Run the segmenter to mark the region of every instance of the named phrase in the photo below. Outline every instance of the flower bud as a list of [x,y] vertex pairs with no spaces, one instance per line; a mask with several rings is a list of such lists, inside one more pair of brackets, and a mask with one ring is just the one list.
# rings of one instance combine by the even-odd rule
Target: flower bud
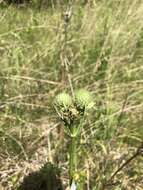
[[80,109],[85,109],[83,108],[88,109],[92,107],[93,107],[94,103],[93,104],[91,93],[88,91],[84,89],[79,89],[81,90],[77,90],[75,93],[75,102],[76,106]]
[[72,99],[69,94],[63,92],[63,93],[58,94],[55,99],[55,105],[59,107],[67,109],[68,108],[72,105]]

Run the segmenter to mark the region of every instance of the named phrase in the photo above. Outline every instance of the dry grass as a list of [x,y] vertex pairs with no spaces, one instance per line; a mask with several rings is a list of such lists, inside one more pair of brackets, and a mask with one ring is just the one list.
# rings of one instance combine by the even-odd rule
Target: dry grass
[[[110,177],[122,163],[133,155],[137,148],[143,140],[143,64],[142,66],[143,58],[142,52],[143,48],[143,3],[139,0],[132,1],[128,0],[115,1],[111,0],[107,1],[94,1],[92,5],[81,6],[75,4],[73,7],[73,14],[67,32],[67,46],[65,51],[64,32],[64,27],[61,15],[62,11],[60,8],[49,9],[40,11],[32,8],[16,8],[11,6],[6,8],[0,8],[0,54],[1,58],[0,63],[0,167],[0,188],[5,190],[16,189],[19,183],[25,175],[32,171],[36,170],[47,161],[51,161],[58,164],[62,169],[62,179],[66,186],[68,180],[67,169],[66,136],[64,137],[61,124],[56,119],[56,115],[52,108],[52,101],[55,95],[60,91],[64,89],[70,93],[74,88],[85,87],[92,91],[95,99],[95,107],[92,113],[89,115],[82,133],[82,138],[79,155],[81,157],[79,167],[86,175],[86,190],[102,190],[102,186]],[[118,173],[114,178],[115,185],[106,187],[105,189],[121,190],[141,190],[143,186],[143,160],[142,156],[138,156]],[[67,68],[68,72],[64,70],[62,63],[66,60],[68,60]]]

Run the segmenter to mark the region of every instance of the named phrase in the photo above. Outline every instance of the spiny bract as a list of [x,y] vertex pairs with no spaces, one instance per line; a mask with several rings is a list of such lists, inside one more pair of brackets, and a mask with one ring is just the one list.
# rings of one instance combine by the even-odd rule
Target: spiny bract
[[79,89],[81,90],[77,90],[75,93],[75,105],[76,103],[77,107],[82,108],[88,108],[88,109],[92,107],[93,105],[92,96],[90,92],[84,89]]
[[69,108],[72,104],[72,99],[70,95],[66,93],[63,92],[63,93],[58,94],[55,99],[55,105],[60,107]]

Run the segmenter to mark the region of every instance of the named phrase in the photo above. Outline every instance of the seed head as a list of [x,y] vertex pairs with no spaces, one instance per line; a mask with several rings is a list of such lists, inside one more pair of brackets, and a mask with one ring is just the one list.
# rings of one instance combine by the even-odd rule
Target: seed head
[[93,105],[92,96],[90,92],[84,89],[79,89],[81,90],[77,90],[75,93],[75,103],[78,108],[82,109],[87,108],[87,109],[93,107]]
[[68,108],[72,105],[72,99],[69,94],[63,92],[63,93],[58,94],[55,99],[55,105],[59,107],[67,109]]

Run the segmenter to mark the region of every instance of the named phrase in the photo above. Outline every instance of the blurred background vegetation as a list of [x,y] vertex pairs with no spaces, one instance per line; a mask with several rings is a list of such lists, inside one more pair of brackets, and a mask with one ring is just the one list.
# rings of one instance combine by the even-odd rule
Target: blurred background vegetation
[[[56,94],[60,91],[64,90],[71,93],[73,89],[81,88],[85,88],[89,90],[93,93],[95,105],[94,109],[88,117],[82,132],[81,148],[78,152],[80,159],[79,167],[85,178],[85,190],[102,190],[102,184],[109,179],[119,166],[132,155],[143,140],[143,2],[140,0],[116,0],[56,1],[36,0],[21,2],[13,1],[12,4],[10,0],[0,2],[0,188],[5,190],[16,189],[23,177],[29,173],[40,168],[45,162],[50,161],[60,166],[62,170],[61,178],[66,188],[68,179],[66,143],[67,139],[63,134],[63,128],[61,124],[57,119],[53,107],[52,102]],[[138,156],[115,176],[113,183],[105,188],[112,190],[142,190],[143,186],[143,156]],[[68,7],[72,8],[72,15],[65,31],[64,13]],[[64,63],[67,63],[65,68]]]

